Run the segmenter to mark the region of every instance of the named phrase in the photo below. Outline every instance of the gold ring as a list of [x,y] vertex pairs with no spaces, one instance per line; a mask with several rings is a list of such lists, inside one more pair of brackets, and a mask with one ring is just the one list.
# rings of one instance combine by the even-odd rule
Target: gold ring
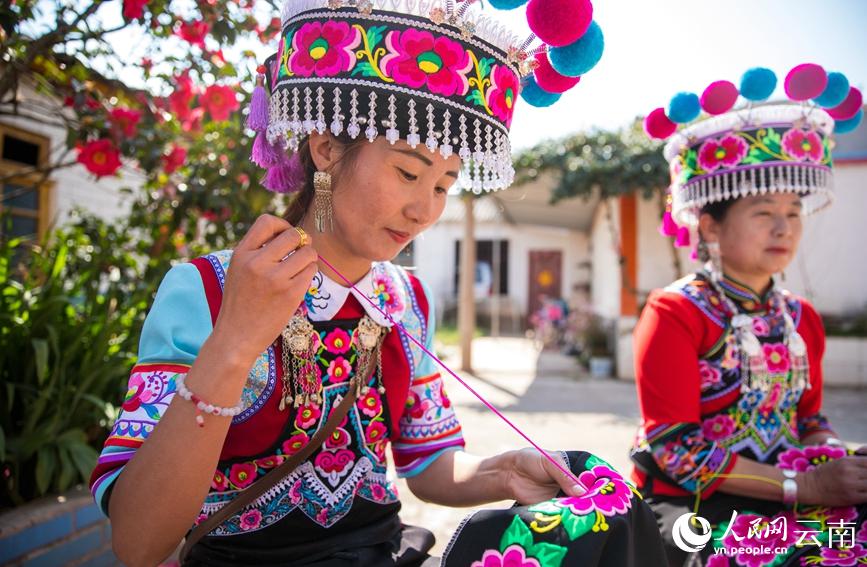
[[292,227],[296,230],[300,237],[300,242],[298,248],[305,246],[309,243],[309,238],[306,232],[302,228],[298,227]]

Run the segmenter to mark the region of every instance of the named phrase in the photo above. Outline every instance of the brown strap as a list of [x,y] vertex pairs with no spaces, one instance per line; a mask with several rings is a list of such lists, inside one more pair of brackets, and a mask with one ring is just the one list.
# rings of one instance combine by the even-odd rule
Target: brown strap
[[321,446],[347,414],[357,398],[358,389],[354,378],[346,395],[330,414],[324,426],[317,431],[309,442],[297,453],[291,456],[284,462],[247,488],[238,496],[194,528],[186,538],[179,556],[182,565],[186,560],[193,546],[203,537],[215,529],[226,520],[240,511],[253,502],[287,476],[298,466],[309,458],[316,449]]

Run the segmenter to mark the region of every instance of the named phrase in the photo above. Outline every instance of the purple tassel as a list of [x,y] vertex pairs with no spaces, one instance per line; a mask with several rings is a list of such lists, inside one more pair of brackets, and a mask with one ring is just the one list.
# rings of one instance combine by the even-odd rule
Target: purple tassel
[[666,211],[663,216],[661,225],[659,230],[662,235],[668,237],[672,237],[677,235],[678,231],[678,226],[673,219],[670,211]]
[[267,96],[264,86],[262,74],[257,77],[257,84],[253,91],[247,119],[247,127],[258,132],[262,132],[266,130],[269,122],[269,114]]
[[699,260],[697,247],[693,247],[690,254],[690,259],[693,261],[697,261]]
[[266,169],[278,163],[285,154],[281,149],[268,142],[265,131],[260,131],[257,135],[254,141],[250,159],[255,164],[264,169]]
[[301,171],[300,159],[284,157],[269,168],[265,177],[262,182],[263,186],[272,192],[281,193],[292,193],[296,191],[300,188],[302,178]]
[[688,227],[683,226],[678,229],[675,242],[675,246],[680,247],[686,247],[690,245],[690,235]]

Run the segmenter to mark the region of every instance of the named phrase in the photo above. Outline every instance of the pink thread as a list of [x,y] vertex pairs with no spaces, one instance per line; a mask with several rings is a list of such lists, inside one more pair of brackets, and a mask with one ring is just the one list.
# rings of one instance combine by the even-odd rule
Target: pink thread
[[544,457],[575,483],[577,486],[585,487],[572,472],[561,465],[489,402],[485,399],[414,337],[406,331],[404,327],[378,306],[360,290],[330,263],[319,254],[318,259],[326,265],[345,282],[351,289],[358,291],[360,295],[392,323],[407,338],[417,345],[424,352],[434,360],[445,370],[489,409],[505,422]]

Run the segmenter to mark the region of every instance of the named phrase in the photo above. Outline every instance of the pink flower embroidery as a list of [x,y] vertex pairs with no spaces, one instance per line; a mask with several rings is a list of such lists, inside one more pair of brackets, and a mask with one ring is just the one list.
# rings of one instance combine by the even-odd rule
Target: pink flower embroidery
[[232,466],[230,470],[229,477],[230,482],[235,488],[240,489],[246,488],[248,486],[256,479],[257,467],[254,463],[248,462],[246,463],[238,463]]
[[514,110],[514,106],[517,101],[520,90],[520,84],[518,78],[508,67],[501,65],[495,65],[492,70],[491,77],[491,85],[486,94],[486,102],[492,113],[501,120],[508,126],[510,126]]
[[225,491],[228,487],[228,480],[222,472],[218,470],[215,473],[211,484],[211,488],[217,491]]
[[568,507],[575,515],[583,515],[596,510],[607,516],[626,513],[631,506],[632,492],[628,485],[617,472],[604,465],[596,465],[591,470],[582,472],[577,479],[588,490],[582,496],[562,498],[556,503],[562,507]]
[[814,130],[806,131],[800,128],[792,128],[784,133],[782,139],[782,146],[785,152],[797,161],[812,161],[817,163],[821,162],[824,156],[824,146],[820,135]]
[[485,551],[481,559],[472,563],[471,567],[541,567],[537,559],[531,557],[527,557],[524,549],[519,544],[512,544],[501,553],[497,550],[491,549]]
[[379,502],[385,499],[387,494],[385,489],[381,485],[377,484],[372,484],[370,488],[371,495],[373,499]]
[[719,385],[722,381],[720,370],[706,360],[700,360],[699,363],[700,388],[702,392]]
[[727,415],[721,414],[702,422],[702,431],[705,437],[710,440],[714,440],[723,439],[731,435],[735,429],[735,424],[732,418]]
[[752,321],[752,325],[753,331],[756,336],[765,337],[769,335],[770,331],[770,327],[766,320],[762,317],[754,317]]
[[330,77],[352,70],[356,61],[354,50],[360,45],[361,37],[359,30],[342,21],[330,20],[326,22],[307,22],[294,35],[292,42],[293,52],[289,59],[289,67],[295,75],[307,77],[314,75],[321,77]]
[[790,448],[779,455],[777,464],[780,468],[794,470],[799,472],[803,472],[811,470],[821,464],[846,456],[846,450],[838,446],[816,445],[809,445],[802,448]]
[[299,433],[289,438],[288,440],[284,441],[281,448],[284,455],[288,456],[296,453],[302,449],[309,441],[308,435],[304,433]]
[[435,37],[430,32],[414,29],[408,29],[401,31],[390,31],[386,37],[386,46],[389,52],[381,61],[381,66],[385,73],[399,84],[415,88],[419,88],[426,85],[431,92],[445,96],[464,95],[468,91],[469,85],[466,75],[472,67],[472,62],[467,52],[461,44],[444,36]]
[[334,451],[322,451],[316,457],[314,462],[315,468],[319,474],[328,479],[332,486],[336,486],[340,479],[344,476],[349,473],[354,464],[354,455],[352,451],[344,449]]
[[367,427],[365,434],[366,441],[369,445],[375,443],[384,438],[387,433],[387,428],[382,422],[374,421]]
[[350,364],[344,357],[339,356],[330,363],[328,367],[327,374],[330,381],[335,383],[339,382],[343,382],[348,379],[352,369]]
[[350,336],[342,329],[336,328],[325,337],[324,344],[328,352],[335,354],[343,354],[349,351],[351,345]]
[[[752,514],[738,514],[723,541],[730,557],[735,557],[736,563],[745,567],[764,567],[776,558],[775,548],[787,548],[796,542],[795,530],[788,527],[798,525],[795,518],[792,514],[786,513],[778,515],[773,518]],[[756,551],[763,551],[767,550],[767,554]]]
[[698,153],[698,162],[702,169],[708,172],[711,172],[724,166],[729,167],[735,166],[745,158],[749,150],[749,147],[746,141],[735,135],[728,135],[718,140],[714,139],[707,139],[700,147]]
[[425,412],[424,404],[419,396],[416,392],[411,390],[408,395],[405,405],[405,411],[411,418],[416,419],[422,418]]
[[328,520],[328,508],[322,508],[316,515],[316,521],[322,525],[326,525]]
[[723,555],[713,555],[709,557],[706,567],[729,567],[729,562],[728,558]]
[[297,480],[292,486],[289,493],[291,502],[296,505],[301,502],[302,498],[301,488],[302,484],[301,480]]
[[364,414],[370,417],[376,417],[381,412],[382,406],[380,395],[377,390],[371,388],[368,392],[358,403],[359,406]]
[[312,404],[306,404],[300,407],[296,415],[295,422],[296,426],[302,429],[307,429],[315,425],[321,414],[319,406]]
[[163,390],[163,381],[166,377],[162,372],[151,373],[153,374],[136,372],[131,375],[128,385],[128,389],[122,407],[124,411],[131,412],[136,410],[143,405],[147,405],[158,398]]
[[373,299],[378,301],[380,307],[390,314],[401,311],[404,308],[402,302],[392,281],[389,277],[383,275],[379,275],[374,277],[373,290]]
[[821,553],[822,565],[829,566],[837,566],[850,567],[866,563],[859,560],[867,557],[867,550],[860,544],[856,544],[849,548],[822,548]]
[[261,525],[262,515],[260,511],[253,509],[241,515],[240,522],[241,529],[245,531],[256,529]]
[[255,460],[255,464],[259,467],[265,469],[270,469],[275,467],[279,465],[283,459],[279,456],[275,455]]
[[441,402],[442,407],[447,409],[451,407],[451,402],[445,390],[444,384],[440,381],[439,390],[439,395]]
[[338,449],[347,447],[351,440],[347,430],[339,426],[325,442],[326,449]]
[[204,521],[208,518],[208,515],[204,513],[201,513],[196,519],[194,523],[194,525],[198,525]]
[[778,343],[774,344],[765,344],[761,346],[768,370],[771,374],[783,374],[789,371],[790,367],[789,352],[788,347],[783,344]]
[[867,519],[861,525],[861,527],[856,536],[855,540],[861,542],[867,542]]

